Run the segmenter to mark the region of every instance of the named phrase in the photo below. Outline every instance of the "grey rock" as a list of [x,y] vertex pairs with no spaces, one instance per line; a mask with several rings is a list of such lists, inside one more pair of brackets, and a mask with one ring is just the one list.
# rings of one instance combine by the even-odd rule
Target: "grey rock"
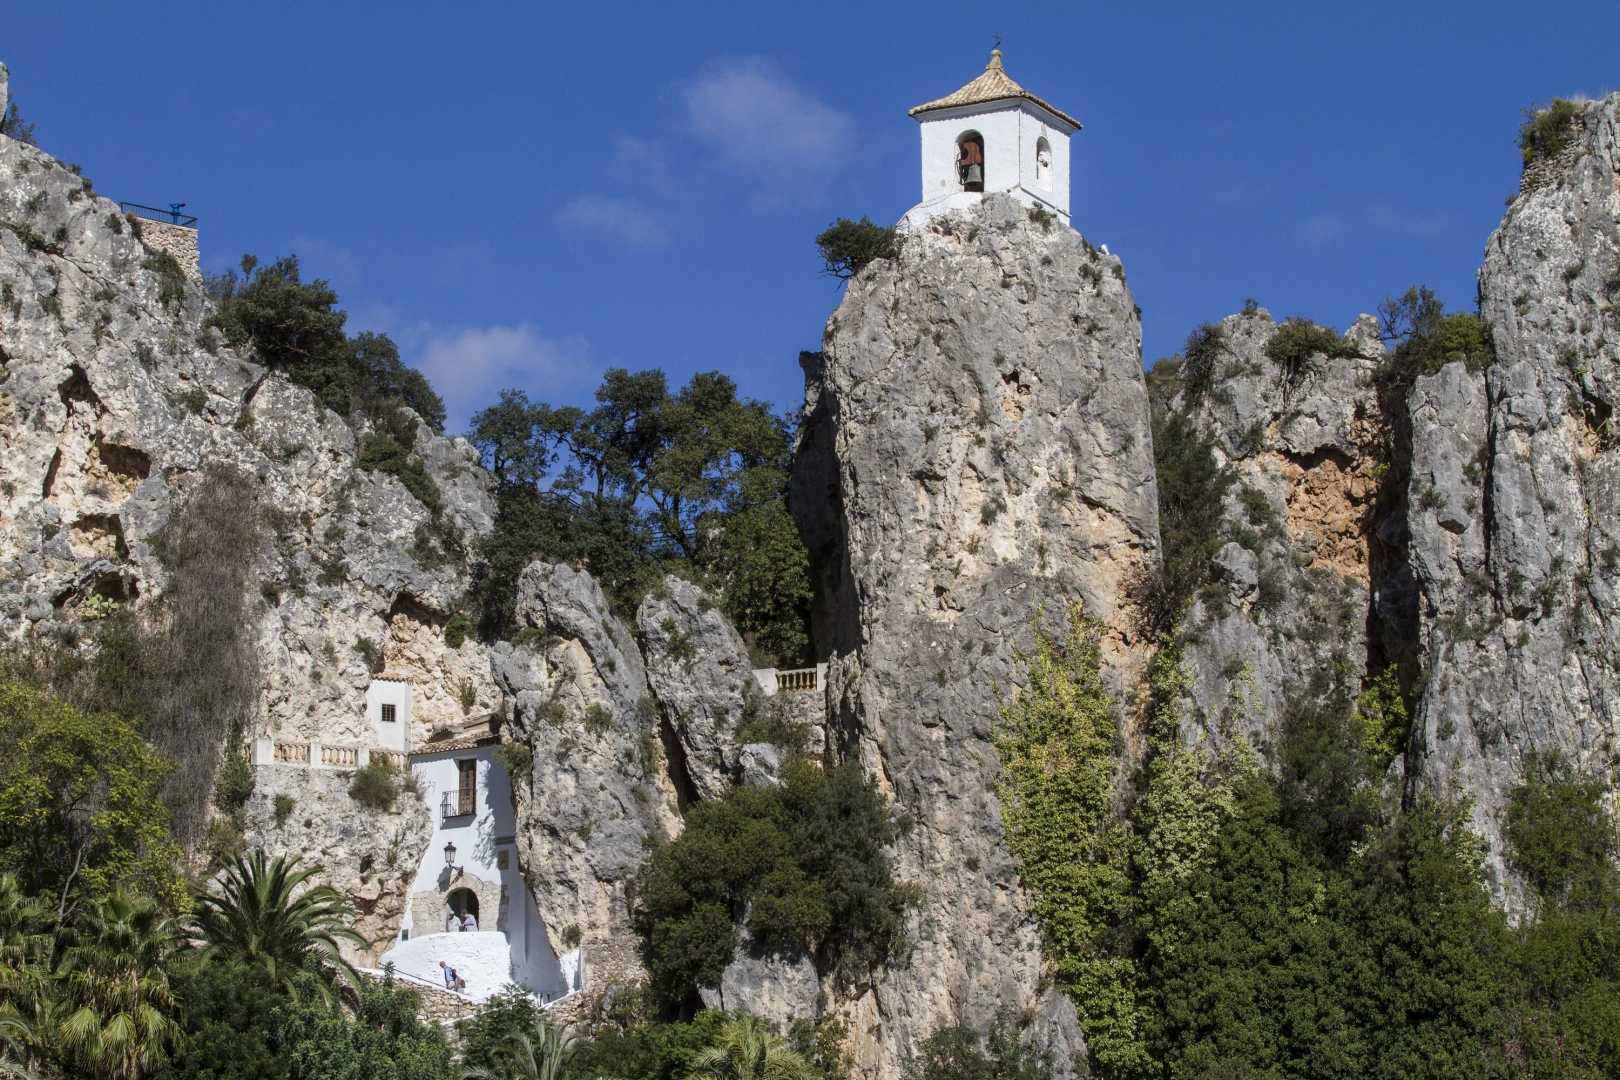
[[757,786],[770,786],[780,783],[780,775],[784,760],[784,753],[781,748],[768,743],[750,743],[742,746],[738,752],[740,783]]
[[1036,1037],[1073,1051],[1083,1045],[1073,1006],[1044,982],[1039,937],[1002,834],[990,735],[1000,693],[1014,692],[1022,675],[1016,652],[1031,647],[1036,624],[1059,622],[1074,601],[1106,624],[1110,676],[1121,687],[1133,681],[1145,659],[1144,643],[1133,639],[1122,585],[1157,559],[1157,510],[1138,320],[1120,263],[1064,227],[1041,227],[1019,204],[992,196],[972,215],[938,219],[907,238],[897,261],[874,263],[853,280],[824,334],[824,357],[808,360],[806,418],[794,467],[792,506],[811,543],[827,603],[818,618],[817,641],[828,654],[833,750],[859,759],[915,826],[897,846],[897,873],[927,889],[913,928],[914,950],[878,978],[875,989],[839,1006],[850,1021],[858,1066],[892,1078],[931,1030],[956,1021],[983,1026],[1008,1010],[1037,1017]]
[[719,798],[738,776],[740,762],[736,731],[749,709],[751,700],[760,696],[742,638],[696,584],[668,575],[660,587],[644,598],[635,617],[644,648],[649,682],[682,748],[682,760],[687,780],[698,798]]
[[719,988],[699,990],[705,1007],[744,1011],[785,1024],[794,1020],[813,1020],[817,1018],[821,985],[815,968],[808,957],[784,958],[761,953],[746,943],[738,949],[738,957],[724,969]]
[[1458,362],[1419,382],[1411,396],[1413,447],[1411,562],[1420,584],[1425,681],[1412,752],[1415,781],[1430,790],[1471,799],[1475,826],[1490,844],[1489,865],[1509,910],[1521,910],[1522,898],[1505,862],[1503,811],[1529,754],[1551,752],[1613,781],[1620,697],[1620,453],[1612,432],[1620,390],[1620,326],[1615,282],[1620,280],[1619,94],[1585,105],[1570,152],[1527,173],[1525,187],[1488,241],[1480,277],[1481,310],[1494,339],[1497,361],[1484,372],[1468,372]]
[[4,63],[0,63],[0,118],[3,118],[9,106],[9,72],[7,67]]
[[1258,586],[1258,555],[1236,542],[1229,542],[1219,550],[1213,560],[1213,564],[1219,578],[1226,581],[1232,601],[1240,601],[1250,598]]

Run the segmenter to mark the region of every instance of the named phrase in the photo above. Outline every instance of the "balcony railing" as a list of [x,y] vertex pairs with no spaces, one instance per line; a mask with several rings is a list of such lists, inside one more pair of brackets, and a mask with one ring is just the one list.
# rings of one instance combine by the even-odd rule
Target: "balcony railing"
[[476,797],[473,791],[444,792],[441,802],[442,818],[447,819],[456,817],[472,815],[476,808]]
[[813,667],[804,669],[776,670],[776,682],[778,692],[815,692],[818,688],[818,668]]

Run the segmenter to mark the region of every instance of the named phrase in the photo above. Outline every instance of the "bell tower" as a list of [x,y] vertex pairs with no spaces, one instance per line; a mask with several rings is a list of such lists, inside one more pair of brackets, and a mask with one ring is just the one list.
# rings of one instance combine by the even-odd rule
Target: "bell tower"
[[1069,137],[1082,127],[1078,120],[1021,87],[1004,69],[1000,48],[993,49],[983,73],[951,94],[910,108],[909,114],[920,123],[922,200],[905,215],[900,226],[910,228],[938,214],[975,206],[986,193],[1003,193],[1058,215],[1066,226],[1070,222]]

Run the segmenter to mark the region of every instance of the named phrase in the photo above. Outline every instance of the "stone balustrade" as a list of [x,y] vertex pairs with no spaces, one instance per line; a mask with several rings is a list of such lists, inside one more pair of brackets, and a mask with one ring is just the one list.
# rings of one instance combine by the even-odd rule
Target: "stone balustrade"
[[317,740],[303,741],[265,738],[256,739],[251,747],[250,762],[254,765],[289,765],[307,768],[354,770],[365,767],[373,760],[384,760],[397,769],[403,770],[407,765],[407,755],[400,751],[349,744],[327,744]]
[[774,696],[779,693],[817,693],[825,688],[826,664],[822,663],[810,668],[790,669],[754,669],[753,673],[757,683],[767,696]]

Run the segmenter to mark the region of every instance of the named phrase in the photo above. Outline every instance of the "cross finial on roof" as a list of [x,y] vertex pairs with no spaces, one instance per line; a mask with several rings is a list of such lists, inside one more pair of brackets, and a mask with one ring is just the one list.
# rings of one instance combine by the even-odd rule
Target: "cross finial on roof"
[[999,33],[994,36],[994,44],[986,70],[1002,70],[1001,36]]

